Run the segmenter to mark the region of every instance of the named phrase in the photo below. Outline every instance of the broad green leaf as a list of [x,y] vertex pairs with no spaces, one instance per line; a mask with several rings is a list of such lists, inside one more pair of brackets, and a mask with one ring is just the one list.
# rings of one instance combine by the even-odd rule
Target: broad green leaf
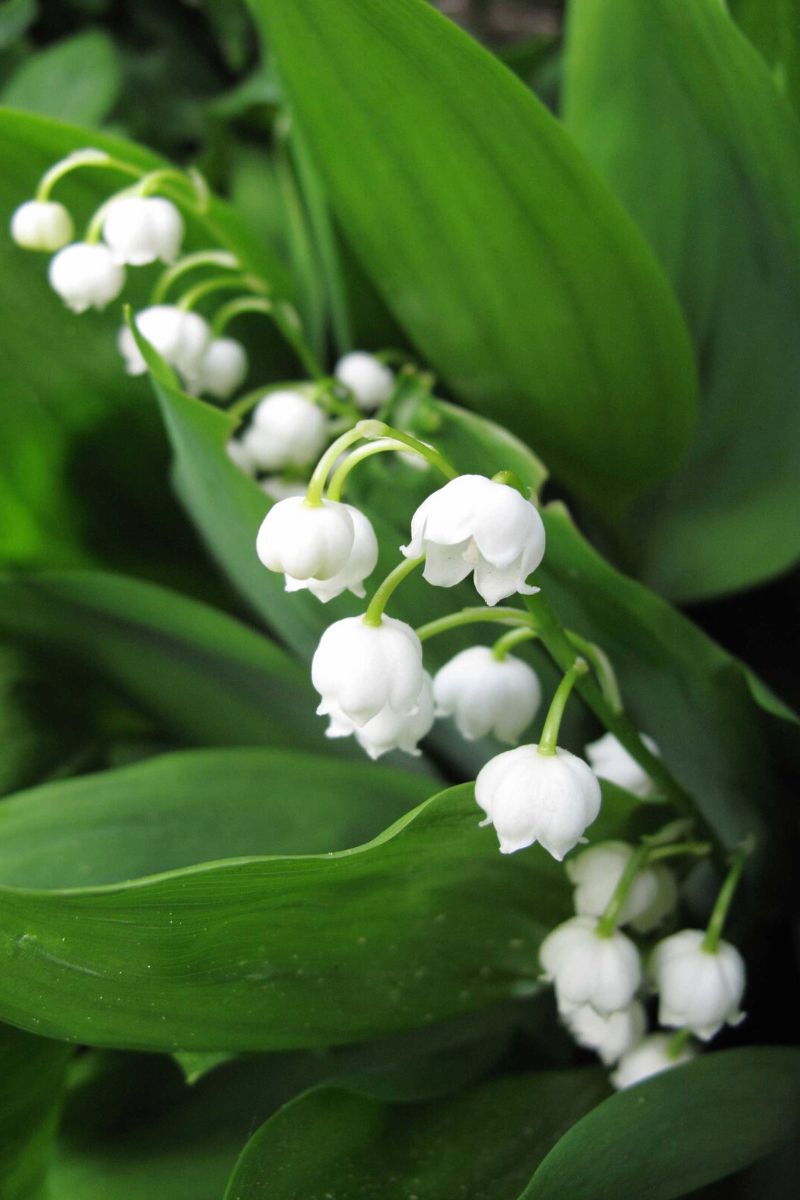
[[770,67],[777,85],[792,103],[796,110],[800,109],[800,5],[797,0],[728,0],[728,6],[734,19],[760,52]]
[[462,398],[532,440],[556,473],[605,510],[619,510],[630,495],[669,471],[683,451],[694,421],[695,383],[688,338],[673,297],[641,236],[541,104],[507,69],[422,0],[340,0],[335,6],[323,0],[287,5],[277,0],[251,0],[293,111],[328,189],[337,221],[393,312],[426,359]]
[[303,669],[275,644],[219,611],[148,583],[98,571],[0,575],[0,631],[33,645],[63,652],[110,682],[168,732],[191,743],[231,745],[287,745],[323,749],[325,724],[315,716],[315,695]]
[[316,1089],[283,1108],[250,1139],[229,1182],[224,1200],[296,1200],[322,1200],[331,1195],[338,1200],[383,1200],[387,1195],[432,1200],[464,1195],[489,1200],[515,1200],[531,1173],[559,1136],[608,1092],[604,1072],[592,1069],[523,1075],[490,1081],[434,1106],[387,1105],[332,1089]]
[[431,794],[432,783],[423,777],[367,763],[345,764],[320,756],[283,750],[237,749],[189,751],[159,757],[143,764],[52,783],[7,799],[0,807],[0,882],[8,886],[51,889],[97,886],[135,879],[215,860],[258,855],[322,854],[344,849],[373,836]]
[[110,113],[118,99],[122,83],[121,70],[114,43],[108,34],[101,30],[86,30],[39,50],[24,60],[0,93],[0,102],[9,108],[26,110],[91,127],[101,124]]
[[564,1196],[590,1196],[595,1200],[673,1200],[735,1171],[784,1144],[800,1133],[800,1050],[787,1047],[757,1047],[711,1053],[691,1063],[659,1075],[602,1103],[571,1128],[548,1154],[519,1200],[560,1200]]
[[70,1049],[62,1043],[36,1037],[7,1026],[0,1026],[0,1077],[3,1093],[0,1109],[0,1194],[4,1200],[44,1200],[46,1175],[51,1157],[59,1116],[63,1076]]
[[13,46],[15,42],[23,36],[37,16],[37,0],[4,0],[0,7],[0,52],[4,52]]
[[533,993],[538,985],[537,947],[545,932],[569,913],[569,892],[563,870],[539,847],[510,859],[499,855],[493,830],[479,827],[471,785],[435,796],[364,847],[318,856],[249,858],[205,865],[128,883],[76,890],[0,890],[0,1017],[42,1033],[92,1044],[156,1050],[288,1049],[355,1042],[474,1011],[500,1000]]
[[590,160],[615,189],[650,240],[683,305],[701,364],[703,399],[700,421],[686,462],[654,502],[641,571],[654,586],[681,600],[702,598],[752,585],[789,567],[800,556],[800,535],[795,515],[800,497],[800,413],[796,401],[800,346],[795,335],[800,298],[800,126],[761,58],[737,29],[719,0],[651,0],[575,0],[571,7],[565,121]]

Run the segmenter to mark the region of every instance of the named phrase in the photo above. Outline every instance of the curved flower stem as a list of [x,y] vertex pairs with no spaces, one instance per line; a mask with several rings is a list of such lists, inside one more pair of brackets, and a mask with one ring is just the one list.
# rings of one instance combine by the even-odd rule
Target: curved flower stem
[[727,916],[746,862],[752,850],[752,844],[746,844],[734,857],[727,875],[720,890],[711,915],[702,944],[702,949],[709,953],[717,952]]
[[403,580],[424,561],[424,555],[415,558],[405,559],[394,568],[378,587],[370,600],[363,618],[364,623],[371,626],[380,626],[386,605],[392,594]]
[[678,1058],[691,1039],[691,1031],[687,1028],[682,1028],[675,1032],[668,1042],[667,1051],[667,1058]]
[[296,313],[287,303],[269,300],[266,296],[256,297],[243,296],[231,301],[220,309],[211,325],[215,336],[220,336],[231,320],[243,313],[259,313],[270,318],[278,328],[305,368],[314,379],[321,380],[326,378],[324,370],[303,337],[299,325]]
[[379,420],[372,419],[359,422],[365,436],[370,438],[389,437],[402,443],[404,448],[420,456],[446,476],[450,480],[457,478],[460,473],[436,450],[424,442]]
[[492,657],[499,662],[503,662],[512,648],[525,641],[534,639],[539,635],[533,627],[523,627],[508,631],[499,638],[492,647]]
[[676,857],[682,855],[692,855],[698,857],[704,857],[712,852],[714,846],[709,842],[694,842],[667,846],[651,847],[647,859],[648,863],[671,857]]
[[571,643],[587,660],[592,668],[602,692],[612,711],[618,714],[623,713],[623,707],[617,679],[609,658],[600,647],[570,630],[564,630],[565,634]]
[[258,282],[248,275],[232,275],[228,276],[217,276],[204,280],[186,291],[177,302],[177,306],[186,312],[191,309],[206,296],[219,291],[230,290],[240,290],[244,287],[249,287],[255,292],[258,288]]
[[192,206],[198,212],[203,212],[208,206],[208,186],[198,172],[193,170],[190,177],[175,168],[166,167],[156,169],[144,175],[136,187],[136,192],[143,197],[149,196],[160,189],[164,183],[175,183],[191,191],[193,202]]
[[384,438],[368,443],[357,448],[341,463],[332,476],[327,491],[328,498],[332,500],[339,500],[346,480],[353,469],[362,461],[377,454],[391,451],[400,452],[408,452],[406,445],[392,438]]
[[558,737],[561,722],[567,701],[578,678],[588,672],[588,665],[584,659],[576,658],[565,673],[553,696],[543,727],[538,747],[538,753],[544,756],[552,756],[556,754]]
[[620,914],[632,885],[638,873],[646,863],[650,855],[650,847],[643,843],[633,852],[625,866],[605,910],[598,921],[595,932],[598,937],[611,937],[615,931]]
[[[653,781],[659,790],[681,814],[699,821],[705,834],[713,839],[716,848],[719,844],[691,797],[687,794],[662,761],[645,746],[637,729],[623,713],[615,712],[602,691],[591,676],[584,676],[576,683],[579,693],[604,726],[614,735]],[[575,650],[566,633],[558,621],[543,593],[526,598],[527,607],[535,619],[542,642],[554,661],[565,671],[574,662]]]
[[310,478],[306,496],[306,503],[314,508],[321,505],[328,475],[341,455],[355,442],[361,440],[363,435],[357,425],[342,434],[330,445],[320,458]]
[[151,294],[151,303],[156,304],[163,303],[167,293],[172,284],[185,274],[201,266],[212,266],[224,269],[240,271],[242,265],[236,256],[227,251],[207,249],[198,251],[185,255],[179,259],[162,273]]
[[35,192],[35,200],[42,202],[47,201],[55,185],[68,174],[78,169],[89,166],[110,169],[139,179],[143,173],[142,169],[94,148],[87,148],[73,152],[53,165],[42,177]]
[[462,609],[458,612],[433,620],[417,628],[417,636],[424,642],[430,638],[470,624],[486,622],[499,623],[529,630],[533,628],[531,617],[522,610],[510,607],[475,607]]

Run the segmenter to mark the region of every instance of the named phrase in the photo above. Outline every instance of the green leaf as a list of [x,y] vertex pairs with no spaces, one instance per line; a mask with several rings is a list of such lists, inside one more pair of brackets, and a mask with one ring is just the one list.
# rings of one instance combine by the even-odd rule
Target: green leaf
[[800,109],[800,5],[797,0],[729,0],[728,6],[734,19],[760,52],[770,67],[777,85],[791,102],[796,110]]
[[672,1200],[737,1170],[787,1142],[800,1131],[800,1050],[781,1047],[760,1047],[717,1052],[657,1076],[602,1103],[570,1129],[547,1156],[519,1200],[559,1200],[566,1196],[590,1196],[595,1200]]
[[471,785],[435,796],[364,847],[320,856],[250,858],[206,865],[123,884],[67,891],[0,888],[0,1018],[50,1035],[92,1044],[160,1050],[284,1049],[354,1042],[474,1011],[508,997],[531,994],[537,987],[536,949],[543,935],[570,911],[564,871],[539,848],[509,860],[499,854],[493,830],[480,828]]
[[35,646],[64,652],[112,683],[170,734],[191,743],[226,745],[287,745],[321,749],[325,744],[323,723],[315,715],[315,699],[305,671],[274,643],[214,609],[151,584],[111,574],[88,572],[45,572],[28,575],[0,575],[0,630]]
[[[719,0],[697,0],[689,6],[670,0],[577,0],[571,7],[565,122],[593,164],[608,179],[648,237],[682,301],[698,351],[704,395],[699,426],[686,463],[658,498],[650,522],[642,573],[656,588],[682,600],[697,599],[752,585],[789,567],[800,555],[800,532],[795,516],[799,500],[800,411],[795,400],[800,358],[796,327],[800,296],[800,126],[759,56],[734,25]],[[631,534],[634,547],[642,542],[642,531]]]
[[44,1039],[0,1025],[0,1076],[2,1080],[3,1098],[0,1108],[0,1194],[4,1200],[44,1200],[45,1191],[44,1183],[58,1124],[63,1076],[70,1050],[64,1044]]
[[149,876],[214,860],[261,855],[323,854],[344,849],[375,835],[431,794],[431,782],[422,777],[368,763],[344,764],[325,757],[282,750],[243,749],[190,751],[158,757],[145,763],[53,783],[21,793],[0,805],[0,883],[17,887],[59,889],[104,885]]
[[383,1200],[387,1195],[432,1200],[463,1195],[488,1200],[514,1200],[536,1166],[559,1136],[608,1092],[603,1071],[581,1070],[525,1075],[490,1081],[434,1106],[386,1105],[338,1090],[318,1088],[283,1108],[253,1136],[241,1156],[225,1193],[225,1200],[296,1200],[323,1200],[328,1195],[340,1200]]
[[119,96],[122,79],[116,48],[108,34],[101,30],[87,30],[52,44],[26,58],[0,93],[0,102],[10,108],[23,109],[91,127],[99,125],[108,117]]
[[390,6],[371,0],[307,0],[301,5],[251,0],[293,109],[328,189],[335,216],[363,265],[423,355],[459,396],[533,441],[557,474],[608,511],[621,507],[626,497],[671,469],[686,444],[694,421],[695,383],[689,344],[675,301],[644,241],[541,104],[499,62],[421,0],[395,0]]

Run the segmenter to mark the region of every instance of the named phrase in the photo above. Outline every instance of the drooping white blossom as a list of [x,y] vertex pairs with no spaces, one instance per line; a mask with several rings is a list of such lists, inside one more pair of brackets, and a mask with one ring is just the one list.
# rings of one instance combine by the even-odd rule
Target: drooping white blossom
[[[607,731],[602,737],[586,746],[587,757],[593,769],[598,776],[636,795],[644,797],[652,794],[654,787],[652,781],[642,768],[613,734]],[[647,734],[641,734],[642,741],[652,754],[659,755],[658,745]]]
[[[230,460],[245,474],[252,477],[256,474],[256,465],[253,461],[241,439],[234,437],[229,440],[226,445],[226,452]],[[286,497],[272,497],[276,499],[281,499]]]
[[12,215],[10,226],[11,237],[16,244],[29,250],[54,252],[66,246],[73,237],[74,227],[71,215],[63,205],[57,202],[32,200],[24,203],[17,208]]
[[115,260],[119,263],[134,266],[145,265],[159,260],[165,263],[172,263],[177,257],[184,234],[184,223],[180,211],[170,200],[160,197],[122,196],[109,203],[102,226],[103,238]]
[[476,801],[486,814],[484,825],[492,823],[499,838],[501,853],[512,853],[538,842],[558,861],[581,840],[585,830],[597,817],[601,800],[599,784],[587,764],[569,752],[560,748],[552,755],[540,754],[537,745],[526,745],[500,754],[489,761],[478,774],[475,787]]
[[211,339],[202,357],[199,368],[200,382],[199,390],[220,399],[226,399],[238,389],[246,377],[248,366],[247,354],[243,345],[235,339],[227,337],[220,337]]
[[610,1078],[612,1085],[619,1090],[629,1088],[657,1074],[689,1061],[696,1056],[696,1048],[690,1044],[684,1044],[676,1054],[669,1054],[672,1035],[656,1033],[648,1036],[623,1055]]
[[513,745],[533,719],[541,702],[541,688],[535,672],[526,662],[509,654],[499,661],[488,646],[472,646],[458,653],[436,673],[433,692],[438,716],[454,717],[457,730],[468,740],[475,740],[491,733],[500,740]]
[[334,372],[335,377],[351,391],[359,409],[364,412],[373,412],[388,400],[393,390],[395,381],[393,372],[373,355],[362,351],[354,351],[345,355],[337,362]]
[[685,929],[661,941],[654,950],[650,964],[650,975],[659,994],[659,1023],[667,1027],[688,1029],[703,1041],[709,1041],[725,1024],[738,1025],[746,1016],[740,1008],[746,985],[746,970],[743,958],[736,947],[721,939],[715,951],[704,948],[704,931]]
[[274,472],[290,468],[306,468],[318,458],[328,439],[329,424],[325,413],[302,393],[281,389],[265,396],[255,407],[250,425],[244,435],[244,440],[249,452],[261,470]]
[[427,735],[434,723],[433,689],[430,675],[424,671],[421,690],[410,713],[398,713],[387,707],[360,728],[341,712],[328,712],[330,724],[325,736],[337,738],[352,735],[371,758],[376,760],[386,753],[398,749],[414,756],[419,756],[418,743]]
[[107,247],[99,244],[77,242],[66,246],[57,252],[50,261],[48,275],[51,286],[73,312],[82,313],[91,308],[102,309],[120,294],[125,281],[124,267],[115,261]]
[[[365,596],[364,580],[374,571],[378,557],[378,544],[371,522],[361,511],[353,506],[345,504],[345,508],[352,519],[354,534],[353,542],[345,564],[337,573],[328,578],[321,579],[313,577],[301,579],[286,574],[286,592],[308,589],[322,602],[326,603],[348,590],[358,597]],[[338,503],[325,500],[326,504]]]
[[312,682],[322,698],[317,710],[320,715],[342,714],[360,728],[387,708],[396,714],[411,714],[418,705],[423,683],[422,646],[411,625],[384,615],[379,626],[367,624],[362,617],[345,618],[331,625],[322,636],[312,662]]
[[265,517],[257,534],[256,551],[262,564],[270,570],[284,573],[287,578],[287,590],[296,590],[305,583],[329,580],[346,570],[354,545],[355,529],[350,507],[339,502],[324,499],[320,505],[309,505],[304,497],[291,497],[274,504]]
[[449,587],[461,582],[473,571],[475,586],[487,605],[493,605],[515,593],[531,594],[537,590],[525,582],[541,561],[545,548],[545,529],[537,509],[514,488],[479,475],[461,475],[430,495],[417,509],[412,519],[410,543],[401,550],[410,559],[425,554],[424,578],[435,586]]
[[[604,841],[590,847],[571,859],[566,865],[567,874],[575,887],[574,902],[577,914],[599,917],[603,914],[634,850],[633,846],[622,841]],[[674,908],[677,901],[677,887],[673,873],[662,864],[654,863],[639,870],[634,878],[618,917],[618,924],[631,924],[638,932],[645,933],[659,924]]]
[[563,1018],[565,1024],[578,1044],[597,1053],[603,1063],[608,1066],[617,1061],[643,1039],[647,1026],[647,1019],[644,1007],[639,1000],[633,1000],[630,1004],[607,1015],[602,1015],[589,1005],[583,1005],[566,1013]]
[[597,933],[598,922],[590,917],[576,916],[556,927],[541,944],[539,958],[546,978],[553,983],[560,1013],[567,1014],[579,1007],[589,1005],[598,1013],[606,1016],[630,1005],[641,982],[641,967],[639,953],[634,943],[617,929],[608,937]]
[[[137,329],[167,363],[176,370],[186,390],[192,394],[201,391],[203,377],[203,359],[211,340],[211,330],[205,319],[196,312],[184,310],[175,305],[155,305],[140,311],[134,317]],[[118,348],[124,359],[127,373],[136,376],[146,373],[147,365],[129,327],[125,324],[119,331],[117,342]]]

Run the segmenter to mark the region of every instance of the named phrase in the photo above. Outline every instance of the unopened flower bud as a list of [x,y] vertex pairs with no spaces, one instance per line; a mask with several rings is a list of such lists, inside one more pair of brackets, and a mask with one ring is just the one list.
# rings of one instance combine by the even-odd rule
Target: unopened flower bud
[[336,378],[351,391],[360,410],[366,412],[372,412],[388,400],[393,390],[395,381],[393,372],[373,355],[362,351],[354,351],[343,356],[336,365],[334,373]]
[[556,927],[541,944],[539,958],[546,978],[554,983],[559,1012],[569,1015],[571,1011],[587,1004],[598,1013],[606,1016],[626,1007],[632,1002],[641,981],[641,967],[638,949],[628,937],[616,930],[608,937],[597,934],[597,921],[590,917],[576,916]]
[[536,745],[526,745],[500,754],[489,761],[478,774],[475,786],[476,801],[486,814],[485,824],[494,824],[502,853],[512,853],[537,842],[559,861],[580,841],[586,828],[596,819],[600,808],[601,796],[599,784],[587,764],[569,752],[560,748],[552,755],[540,754]]
[[255,407],[251,424],[245,434],[244,439],[249,451],[262,471],[279,471],[290,467],[306,468],[316,460],[327,442],[329,434],[329,425],[325,413],[302,393],[286,390],[269,393]]
[[517,592],[532,595],[537,589],[524,582],[541,561],[545,547],[545,529],[537,509],[514,488],[478,475],[462,475],[429,496],[416,511],[412,519],[410,543],[401,550],[408,558],[416,558],[425,553],[424,579],[436,586],[452,587],[474,572],[474,585],[487,605],[493,605]]
[[68,245],[55,254],[50,262],[48,276],[51,285],[67,306],[76,313],[81,313],[93,307],[101,310],[120,293],[125,281],[124,268],[114,260],[109,250],[103,245],[77,242]]
[[645,1010],[640,1001],[634,999],[628,1006],[603,1016],[588,1004],[565,1013],[563,1021],[578,1044],[597,1053],[603,1063],[608,1066],[615,1062],[640,1042],[646,1031],[647,1021]]
[[303,582],[330,580],[346,568],[353,548],[355,533],[354,524],[349,506],[335,501],[325,500],[319,505],[309,505],[303,497],[291,497],[278,502],[267,512],[257,535],[256,552],[263,565],[270,570],[284,573],[287,577],[287,590],[296,590]]
[[[593,769],[598,776],[636,795],[644,797],[652,794],[654,787],[652,781],[642,768],[613,734],[609,732],[586,746],[587,757]],[[658,746],[648,735],[641,734],[642,743],[655,755],[659,754]]]
[[145,265],[158,260],[170,264],[177,257],[184,234],[184,223],[180,211],[171,201],[160,197],[123,196],[109,204],[103,224],[103,237],[116,262],[136,266]]
[[487,646],[473,646],[457,654],[437,672],[434,681],[434,695],[438,716],[454,716],[458,731],[468,740],[475,740],[491,733],[501,741],[514,744],[533,719],[541,701],[541,689],[536,674],[527,663],[508,654],[499,661]]
[[24,203],[15,210],[11,219],[10,230],[13,241],[20,246],[30,250],[51,252],[59,250],[70,242],[74,232],[74,225],[70,214],[66,208],[58,202],[33,200]]
[[[620,841],[606,841],[594,845],[583,851],[566,864],[567,874],[575,886],[574,902],[577,914],[600,917],[606,909],[634,849],[630,844]],[[677,887],[672,871],[660,864],[652,864],[639,870],[634,878],[618,917],[618,924],[630,924],[639,932],[644,933],[655,927],[674,909],[677,899]]]
[[[195,393],[201,390],[203,360],[211,338],[210,327],[203,317],[192,311],[186,311],[174,305],[156,305],[140,311],[134,318],[137,329],[167,363],[177,371],[187,392]],[[120,329],[117,342],[118,348],[125,361],[127,373],[131,375],[145,374],[148,367],[127,324]]]
[[712,1039],[724,1024],[738,1025],[746,1016],[740,1008],[746,981],[745,965],[739,950],[722,939],[714,951],[704,948],[705,933],[687,928],[663,940],[655,948],[650,965],[653,982],[660,995],[659,1022],[666,1027],[687,1028],[704,1042]]
[[[378,544],[371,522],[361,511],[351,505],[344,505],[352,520],[354,532],[352,547],[342,568],[330,578],[320,579],[314,577],[299,579],[286,574],[286,591],[290,592],[307,589],[322,602],[326,603],[348,590],[358,597],[365,597],[364,581],[374,570],[378,557]],[[329,505],[338,502],[324,501]]]
[[398,749],[414,756],[419,756],[418,743],[427,735],[434,723],[434,714],[432,680],[428,673],[424,671],[422,687],[410,713],[398,713],[387,707],[359,728],[341,712],[328,712],[330,724],[325,736],[337,738],[354,734],[357,741],[371,759],[376,760],[386,753]]
[[657,1033],[645,1038],[622,1056],[615,1071],[610,1076],[611,1085],[620,1090],[628,1088],[666,1070],[687,1062],[696,1056],[697,1050],[690,1044],[685,1045],[675,1054],[670,1054],[670,1048],[672,1035]]
[[414,630],[404,622],[384,615],[380,625],[369,625],[360,617],[345,618],[331,625],[322,636],[312,662],[312,682],[322,698],[317,711],[321,715],[341,713],[360,728],[387,708],[398,714],[411,714],[417,706],[423,683],[422,646]]
[[226,399],[238,389],[246,377],[248,366],[247,354],[242,344],[233,338],[223,337],[212,339],[203,356],[199,367],[200,381],[199,390],[220,399]]

